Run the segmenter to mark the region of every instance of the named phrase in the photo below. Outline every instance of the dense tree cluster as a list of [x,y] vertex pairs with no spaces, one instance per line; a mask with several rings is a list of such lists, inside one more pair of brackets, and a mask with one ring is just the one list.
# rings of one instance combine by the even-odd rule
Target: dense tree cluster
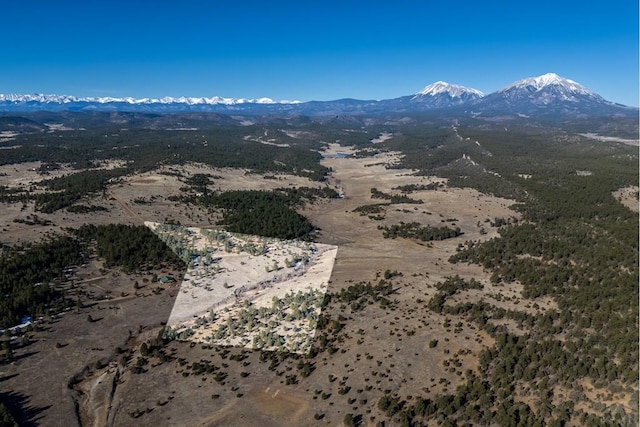
[[395,195],[387,193],[381,191],[376,188],[371,188],[371,199],[381,199],[388,200],[392,204],[400,204],[404,203],[415,204],[423,204],[422,200],[414,199],[411,198],[406,195],[407,194]]
[[452,296],[461,291],[469,289],[481,289],[483,288],[482,284],[473,279],[466,281],[457,276],[453,277],[449,277],[443,282],[438,282],[436,285],[438,292],[433,296],[429,302],[428,307],[435,312],[442,313],[444,305],[447,299]]
[[314,189],[285,189],[273,191],[260,191],[256,190],[242,191],[230,191],[217,194],[210,194],[196,199],[198,203],[223,209],[223,217],[220,224],[225,226],[228,231],[287,239],[311,239],[314,227],[304,216],[296,212],[295,207],[307,201],[321,197],[334,196],[334,190]]
[[106,267],[120,267],[129,272],[147,269],[158,266],[162,263],[168,263],[178,266],[184,266],[179,257],[147,227],[118,224],[99,225],[85,225],[72,232],[82,240],[88,243],[95,242],[98,256],[104,259]]
[[105,189],[108,181],[126,174],[128,170],[124,168],[106,170],[102,169],[82,171],[43,181],[41,184],[51,191],[64,191],[76,194],[83,194],[99,192]]
[[62,293],[56,290],[50,283],[64,278],[65,268],[82,263],[84,247],[78,240],[65,236],[59,236],[37,244],[4,248],[0,256],[0,292],[3,296],[0,300],[0,327],[9,327],[20,323],[21,318],[26,315],[33,317],[46,314],[50,311],[57,312],[68,305]]
[[277,193],[257,191],[224,192],[218,200],[218,206],[224,209],[223,222],[229,231],[250,234],[287,239],[304,238],[309,238],[313,228],[312,224],[303,216],[299,214],[290,205],[288,200]]
[[437,181],[439,182],[434,182],[427,184],[412,184],[402,185],[392,189],[400,191],[408,194],[418,191],[431,190],[436,190],[444,186],[444,183]]
[[185,180],[185,182],[189,187],[195,191],[205,194],[209,193],[209,187],[213,182],[214,178],[218,179],[221,177],[215,176],[215,177],[210,174],[196,173]]
[[383,229],[383,238],[390,238],[394,239],[398,237],[405,238],[414,238],[422,241],[443,240],[459,236],[463,234],[458,226],[453,229],[446,226],[439,227],[423,226],[419,223],[415,222],[405,223],[395,224],[391,226],[379,226],[379,229]]
[[358,213],[362,216],[373,214],[378,214],[384,212],[384,206],[389,206],[391,203],[377,203],[379,204],[374,204],[362,205],[357,207],[352,211]]

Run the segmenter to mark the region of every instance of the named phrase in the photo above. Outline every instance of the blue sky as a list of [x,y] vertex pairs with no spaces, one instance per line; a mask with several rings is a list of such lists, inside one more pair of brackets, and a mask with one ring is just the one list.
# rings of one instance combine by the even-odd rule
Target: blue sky
[[475,1],[299,1],[110,0],[75,1],[63,0],[4,0],[0,6],[3,17],[0,33],[0,93],[50,93],[83,96],[122,96],[145,97],[180,96],[268,97],[278,100],[384,99],[413,94],[437,79],[472,87],[489,93],[519,79],[551,72],[576,81],[609,100],[635,106],[639,105],[638,0],[580,1],[521,1],[517,0]]

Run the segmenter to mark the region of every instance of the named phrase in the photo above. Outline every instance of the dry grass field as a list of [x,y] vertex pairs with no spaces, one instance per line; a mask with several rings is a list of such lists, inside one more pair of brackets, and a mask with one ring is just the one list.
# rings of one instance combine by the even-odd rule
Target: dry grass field
[[[457,293],[448,303],[484,300],[502,308],[537,313],[555,306],[551,299],[522,300],[520,283],[490,284],[490,273],[477,265],[448,263],[448,259],[466,240],[481,241],[497,236],[497,229],[490,224],[496,218],[518,218],[510,200],[489,196],[470,189],[449,188],[443,178],[414,175],[413,171],[386,167],[397,163],[400,154],[389,152],[366,158],[326,157],[322,164],[332,169],[328,183],[344,197],[307,205],[302,211],[320,231],[317,242],[339,247],[327,291],[334,294],[360,281],[376,283],[387,271],[393,272],[391,303],[385,306],[372,302],[357,311],[340,301],[329,304],[322,313],[342,324],[333,352],[325,351],[308,360],[299,355],[262,352],[190,341],[173,341],[165,349],[167,360],[162,361],[159,354],[142,355],[141,343],[153,342],[167,322],[179,291],[179,285],[151,283],[152,274],[172,274],[180,278],[185,272],[155,271],[140,275],[124,275],[116,269],[105,269],[95,260],[77,271],[72,283],[83,291],[84,304],[54,319],[43,319],[29,335],[31,343],[17,350],[14,364],[0,366],[3,389],[10,389],[17,397],[24,396],[39,425],[56,426],[86,425],[265,426],[340,425],[347,414],[359,415],[362,425],[374,425],[383,418],[376,402],[387,393],[409,399],[453,391],[465,378],[465,371],[477,369],[479,351],[493,344],[493,339],[473,324],[431,311],[426,304],[436,292],[436,283],[454,275],[481,282],[485,287]],[[13,220],[34,217],[33,205],[1,205],[0,226],[3,242],[27,241],[85,223],[102,224],[176,221],[192,227],[213,227],[216,217],[201,207],[171,202],[167,197],[180,194],[184,183],[176,176],[163,173],[171,170],[186,177],[200,172],[213,175],[215,189],[262,189],[320,185],[304,178],[286,175],[271,179],[244,171],[191,166],[170,166],[126,178],[98,198],[86,202],[106,207],[108,211],[76,215],[62,210],[39,218],[49,220],[51,225],[26,225]],[[417,222],[435,227],[446,225],[461,228],[462,236],[427,243],[412,239],[384,239],[380,227],[403,223]],[[389,204],[376,219],[353,211],[360,206],[385,202],[371,197],[373,188],[385,193],[399,194],[398,186],[410,184],[423,185],[440,182],[438,189],[414,191],[407,196],[423,203]],[[4,166],[0,185],[27,185],[42,178],[33,170],[38,164]],[[326,153],[350,153],[349,148],[331,144]],[[515,334],[525,327],[507,319],[503,323]],[[133,287],[135,280],[144,283],[138,290]]]

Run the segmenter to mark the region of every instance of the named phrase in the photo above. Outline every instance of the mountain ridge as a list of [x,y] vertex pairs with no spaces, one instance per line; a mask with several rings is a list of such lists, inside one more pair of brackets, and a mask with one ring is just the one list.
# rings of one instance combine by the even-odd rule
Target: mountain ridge
[[608,101],[576,82],[553,73],[519,80],[487,95],[476,89],[442,81],[434,82],[412,95],[380,100],[362,100],[347,98],[329,101],[276,101],[266,98],[183,97],[142,98],[122,97],[78,97],[69,95],[19,94],[0,94],[0,112],[24,111],[120,111],[165,113],[186,112],[212,112],[246,114],[283,114],[338,115],[404,113],[432,110],[448,111],[454,109],[460,114],[482,115],[493,114],[515,114],[519,115],[540,114],[549,114],[579,116],[600,115],[625,115],[636,114],[638,109]]

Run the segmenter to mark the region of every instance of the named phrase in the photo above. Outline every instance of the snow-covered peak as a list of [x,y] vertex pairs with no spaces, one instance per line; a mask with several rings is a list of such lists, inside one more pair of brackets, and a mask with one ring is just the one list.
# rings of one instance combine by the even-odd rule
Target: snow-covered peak
[[18,94],[0,94],[0,101],[13,102],[48,102],[63,103],[76,102],[80,99],[72,96],[64,95],[55,95],[33,94],[28,94],[24,95]]
[[569,91],[573,93],[577,93],[587,95],[596,95],[577,82],[562,77],[554,73],[548,73],[540,76],[522,79],[498,91],[500,93],[515,89],[525,88],[531,90],[539,91],[548,87],[558,87]]
[[452,98],[456,98],[464,96],[470,96],[479,98],[485,95],[480,91],[475,89],[462,86],[441,81],[438,81],[427,86],[419,92],[417,93],[415,97],[428,96],[434,96],[442,94],[448,95]]

